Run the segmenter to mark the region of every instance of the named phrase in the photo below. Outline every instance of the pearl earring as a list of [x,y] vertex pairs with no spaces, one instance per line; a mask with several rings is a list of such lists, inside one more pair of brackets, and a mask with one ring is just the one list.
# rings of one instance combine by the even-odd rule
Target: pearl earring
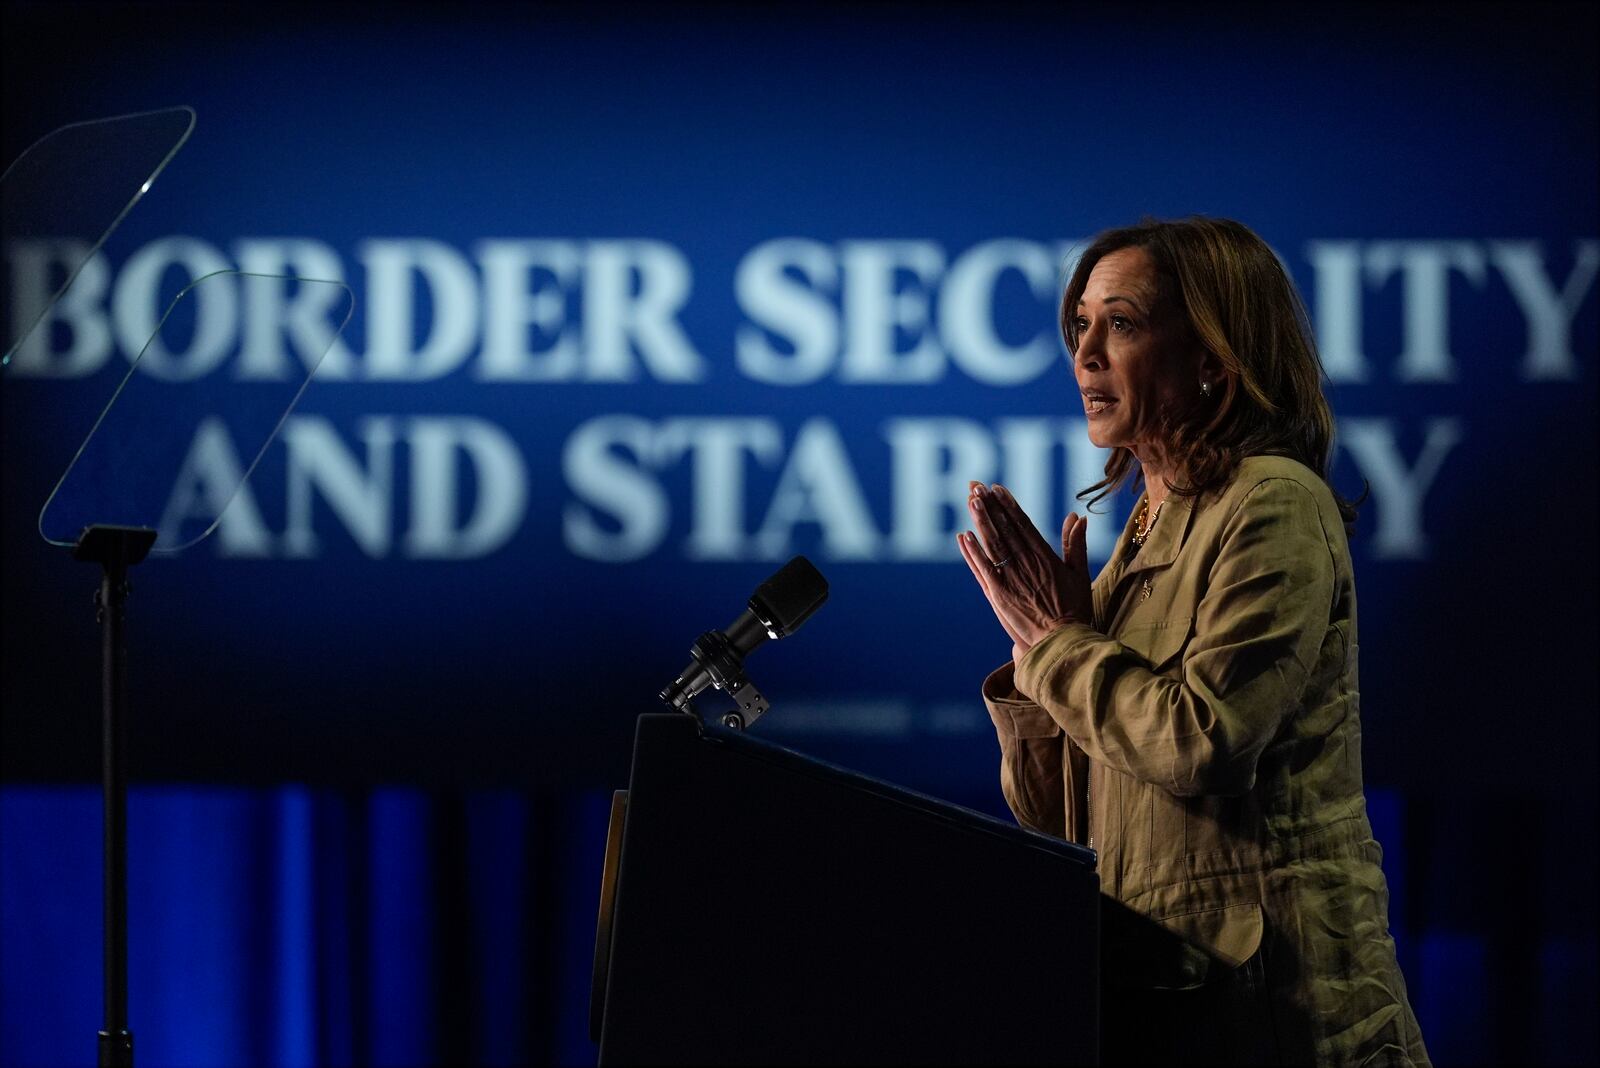
[[1212,387],[1209,381],[1202,380],[1200,383],[1200,391],[1204,397],[1210,398]]

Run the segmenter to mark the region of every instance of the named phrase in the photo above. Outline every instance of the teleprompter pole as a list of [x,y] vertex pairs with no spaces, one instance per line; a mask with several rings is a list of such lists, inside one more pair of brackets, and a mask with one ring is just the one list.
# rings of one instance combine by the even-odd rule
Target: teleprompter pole
[[103,768],[103,917],[104,1025],[98,1034],[98,1068],[133,1068],[133,1038],[127,1018],[127,993],[126,706],[126,603],[129,590],[128,569],[144,559],[155,540],[156,532],[147,528],[96,525],[85,528],[74,548],[74,558],[102,565],[102,580],[96,599],[97,617],[102,629],[102,746]]

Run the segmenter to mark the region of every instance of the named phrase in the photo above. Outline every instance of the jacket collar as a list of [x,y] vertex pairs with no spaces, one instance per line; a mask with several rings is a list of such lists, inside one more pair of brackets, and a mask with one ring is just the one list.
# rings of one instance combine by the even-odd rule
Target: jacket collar
[[[1170,566],[1180,552],[1192,524],[1195,498],[1169,493],[1158,512],[1156,522],[1144,544],[1126,564],[1124,576],[1158,567]],[[1138,511],[1136,507],[1125,529],[1121,550],[1124,559],[1133,550],[1132,534]]]
[[1145,543],[1130,560],[1129,555],[1133,550],[1132,536],[1139,510],[1146,497],[1142,496],[1126,523],[1116,549],[1092,589],[1095,626],[1103,631],[1110,624],[1113,608],[1121,603],[1120,589],[1130,576],[1156,568],[1170,566],[1181,550],[1193,523],[1195,498],[1169,494],[1158,513],[1157,521]]

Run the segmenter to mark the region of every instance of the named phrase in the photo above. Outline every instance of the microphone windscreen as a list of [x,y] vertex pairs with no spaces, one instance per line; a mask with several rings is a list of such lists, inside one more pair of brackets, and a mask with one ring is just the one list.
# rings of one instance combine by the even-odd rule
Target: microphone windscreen
[[749,608],[769,625],[776,637],[784,637],[794,632],[828,598],[828,582],[805,556],[796,556],[757,588],[749,601]]

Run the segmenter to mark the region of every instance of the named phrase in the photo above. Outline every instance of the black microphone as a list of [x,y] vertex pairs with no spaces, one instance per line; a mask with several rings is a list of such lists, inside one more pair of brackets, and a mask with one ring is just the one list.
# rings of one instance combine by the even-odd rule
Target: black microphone
[[659,696],[674,709],[691,712],[690,701],[710,686],[725,690],[741,706],[740,713],[730,714],[735,722],[725,718],[725,724],[740,729],[766,710],[766,702],[744,676],[743,659],[768,639],[778,639],[794,633],[828,598],[828,582],[804,556],[796,556],[759,586],[749,599],[747,609],[722,631],[708,631],[697,640],[691,651],[694,659]]

